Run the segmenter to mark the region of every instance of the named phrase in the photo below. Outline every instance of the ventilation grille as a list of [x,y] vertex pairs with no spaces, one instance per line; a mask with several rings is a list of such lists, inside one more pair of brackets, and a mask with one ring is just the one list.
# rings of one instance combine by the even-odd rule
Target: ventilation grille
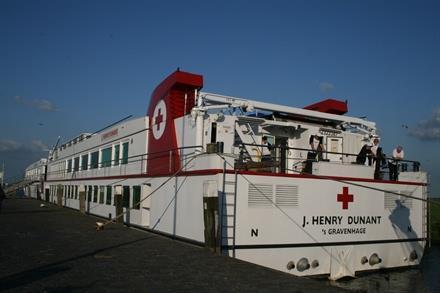
[[392,191],[388,192],[385,192],[384,199],[384,205],[385,209],[393,209],[405,207],[411,210],[413,206],[412,201],[413,203],[412,198],[406,197],[411,195],[411,192],[407,191]]
[[413,194],[411,192],[407,191],[401,191],[400,194],[406,195],[405,196],[401,196],[401,203],[406,207],[409,209],[412,209],[413,205],[413,199],[406,196],[410,196]]
[[272,205],[273,195],[273,186],[268,184],[251,184],[249,185],[248,194],[248,205],[251,206],[270,206]]
[[387,209],[394,209],[398,206],[397,205],[396,201],[399,201],[400,200],[400,196],[391,192],[399,193],[397,192],[399,191],[393,191],[389,192],[385,192],[384,201],[384,207]]
[[297,207],[298,205],[298,186],[288,185],[276,185],[276,194],[275,192],[276,198],[275,196],[276,201],[275,201],[278,206],[282,206]]

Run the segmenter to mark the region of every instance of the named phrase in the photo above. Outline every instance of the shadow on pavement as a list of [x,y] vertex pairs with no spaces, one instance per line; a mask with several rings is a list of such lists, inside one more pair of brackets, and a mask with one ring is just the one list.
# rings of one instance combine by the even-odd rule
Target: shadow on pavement
[[52,209],[48,209],[46,210],[39,210],[21,211],[3,212],[2,213],[3,215],[14,214],[29,214],[46,213],[63,212],[63,210],[59,209],[58,210]]
[[6,290],[15,288],[29,284],[36,281],[41,280],[53,275],[70,270],[70,268],[63,265],[69,262],[88,257],[92,257],[97,254],[113,249],[121,247],[154,238],[154,236],[150,236],[139,239],[127,242],[114,245],[100,249],[94,250],[90,252],[58,261],[50,264],[45,265],[35,268],[11,275],[0,279],[0,286],[1,290]]

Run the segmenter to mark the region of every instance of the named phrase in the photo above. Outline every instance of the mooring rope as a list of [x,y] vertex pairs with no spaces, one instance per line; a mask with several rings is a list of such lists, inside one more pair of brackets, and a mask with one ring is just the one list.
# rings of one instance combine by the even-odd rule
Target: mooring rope
[[196,158],[201,155],[206,154],[204,153],[198,153],[193,156],[181,167],[161,184],[151,192],[146,197],[142,199],[138,202],[134,204],[130,207],[126,208],[126,210],[121,213],[116,215],[115,217],[108,220],[103,223],[101,222],[97,222],[97,228],[98,230],[102,229],[107,225],[115,221],[130,211],[136,206],[151,196],[165,185],[172,179],[176,177],[184,168]]

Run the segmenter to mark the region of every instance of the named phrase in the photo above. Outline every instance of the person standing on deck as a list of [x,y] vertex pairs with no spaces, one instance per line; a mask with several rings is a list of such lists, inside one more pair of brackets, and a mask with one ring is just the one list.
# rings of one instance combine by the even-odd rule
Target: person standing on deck
[[312,162],[322,160],[322,152],[324,151],[322,143],[320,137],[317,135],[312,135],[309,140],[310,150],[307,154],[307,159],[304,166],[303,173],[306,173],[311,174],[312,172]]
[[379,145],[379,138],[375,138],[373,141],[373,145],[371,148],[371,152],[373,160],[373,164],[375,164],[374,180],[375,179],[381,179],[380,176],[380,169],[381,165],[385,158],[385,156],[383,153],[382,149]]
[[399,145],[393,151],[392,155],[392,159],[390,159],[388,163],[389,167],[389,174],[390,180],[397,181],[398,179],[398,169],[399,161],[404,159],[404,154],[403,147]]
[[263,162],[272,161],[272,156],[271,152],[272,146],[268,141],[266,136],[263,136],[262,139],[262,153],[261,151],[262,156],[261,161]]
[[368,161],[368,165],[371,165],[371,147],[372,147],[371,143],[366,143],[362,148],[356,158],[356,163],[362,165],[366,165]]

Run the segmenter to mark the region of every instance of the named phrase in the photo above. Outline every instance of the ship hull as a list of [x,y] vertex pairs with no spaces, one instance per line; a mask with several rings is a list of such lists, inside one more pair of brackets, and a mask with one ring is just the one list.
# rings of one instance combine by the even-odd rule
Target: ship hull
[[[239,172],[216,170],[199,170],[195,172],[186,172],[174,177],[148,177],[144,175],[133,178],[125,178],[122,184],[126,186],[142,186],[141,203],[138,209],[124,209],[124,222],[207,246],[226,255],[299,276],[318,275],[329,275],[333,280],[365,271],[418,265],[422,257],[427,237],[426,208],[426,185],[412,182],[368,181],[351,178],[316,178],[298,175],[273,176],[263,173]],[[95,200],[93,190],[90,201],[86,200],[86,212],[104,217],[115,217],[115,203],[107,204],[100,203],[99,193]],[[118,178],[53,182],[53,186],[82,184],[88,186],[111,186]],[[63,197],[62,205],[79,209],[79,200]],[[52,201],[57,202],[57,198],[52,196]]]

